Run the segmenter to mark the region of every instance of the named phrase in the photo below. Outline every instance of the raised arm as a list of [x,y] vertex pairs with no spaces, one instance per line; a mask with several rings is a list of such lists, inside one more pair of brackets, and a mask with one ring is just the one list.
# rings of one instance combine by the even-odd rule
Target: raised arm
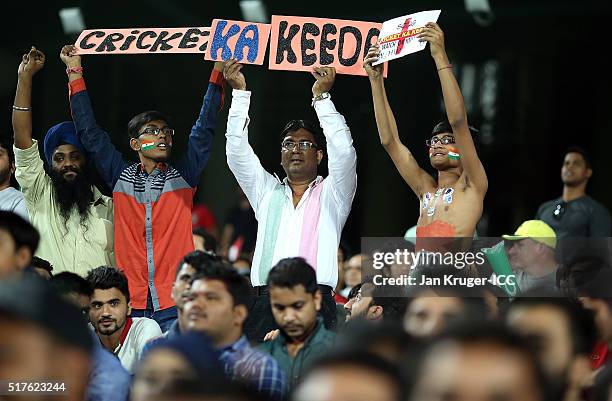
[[456,143],[461,155],[462,164],[464,172],[469,178],[469,183],[482,193],[487,192],[488,182],[484,168],[478,157],[471,134],[470,134],[464,102],[459,86],[455,78],[445,50],[444,41],[444,34],[438,24],[428,23],[419,36],[420,40],[429,42],[431,54],[435,62],[441,84],[447,117],[452,128]]
[[32,78],[39,70],[43,68],[45,61],[45,55],[34,47],[27,53],[23,55],[22,60],[18,68],[18,80],[15,98],[12,115],[12,121],[14,136],[14,143],[17,148],[22,149],[27,149],[33,146],[32,137],[32,121],[31,106]]
[[419,198],[426,192],[432,190],[436,184],[432,176],[421,168],[410,151],[400,140],[397,125],[392,111],[387,99],[382,72],[383,72],[383,64],[372,66],[372,62],[377,61],[380,51],[379,45],[375,44],[369,50],[364,61],[364,67],[368,74],[371,86],[376,121],[381,143],[391,158],[397,169],[405,181]]
[[188,145],[186,153],[178,162],[175,167],[183,176],[190,185],[194,187],[197,186],[200,176],[209,159],[213,141],[218,114],[222,105],[222,94],[224,82],[222,71],[222,62],[216,62],[210,77],[208,86],[203,101],[198,118],[192,128],[188,141]]
[[259,203],[264,195],[278,183],[277,179],[266,171],[250,145],[248,139],[248,127],[249,119],[248,114],[251,92],[246,90],[246,80],[241,70],[243,66],[234,60],[228,60],[223,66],[223,76],[233,89],[232,96],[232,102],[228,116],[226,136],[226,153],[228,165],[248,199],[257,217]]
[[312,73],[316,80],[312,88],[314,99],[313,105],[315,109],[327,143],[329,177],[326,179],[331,180],[334,198],[340,209],[346,215],[350,212],[351,206],[356,190],[357,183],[356,168],[356,154],[350,130],[344,118],[336,109],[330,97],[321,99],[323,93],[327,93],[332,89],[336,74],[334,67],[315,67]]
[[97,125],[82,73],[81,57],[76,54],[76,49],[72,44],[62,47],[60,58],[66,64],[69,83],[69,92],[72,115],[79,138],[86,150],[93,158],[99,174],[112,191],[122,171],[128,165],[113,145],[109,136],[101,127]]

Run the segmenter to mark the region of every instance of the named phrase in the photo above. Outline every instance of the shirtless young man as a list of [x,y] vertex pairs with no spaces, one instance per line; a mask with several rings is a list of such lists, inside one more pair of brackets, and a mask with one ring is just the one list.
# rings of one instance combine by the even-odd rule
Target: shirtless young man
[[429,147],[430,164],[439,172],[437,181],[419,166],[412,154],[400,140],[396,122],[386,96],[382,73],[382,64],[372,67],[372,62],[376,61],[380,52],[379,45],[372,45],[363,63],[371,83],[376,120],[381,142],[403,178],[420,200],[420,214],[417,225],[417,237],[472,237],[482,213],[483,201],[488,185],[486,174],[477,154],[468,124],[463,98],[445,51],[443,31],[436,23],[429,23],[418,36],[420,41],[427,41],[439,74],[448,121],[435,125],[431,139],[425,141]]

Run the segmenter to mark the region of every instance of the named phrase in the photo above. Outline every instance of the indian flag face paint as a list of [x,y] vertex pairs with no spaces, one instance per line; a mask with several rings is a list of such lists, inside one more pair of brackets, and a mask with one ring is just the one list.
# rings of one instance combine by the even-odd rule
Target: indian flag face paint
[[430,147],[429,150],[429,157],[430,159],[433,155],[433,148]]
[[148,150],[156,146],[154,142],[144,142],[143,144],[142,142],[141,150]]
[[450,160],[459,160],[460,158],[459,150],[457,148],[451,147],[448,152],[448,156]]

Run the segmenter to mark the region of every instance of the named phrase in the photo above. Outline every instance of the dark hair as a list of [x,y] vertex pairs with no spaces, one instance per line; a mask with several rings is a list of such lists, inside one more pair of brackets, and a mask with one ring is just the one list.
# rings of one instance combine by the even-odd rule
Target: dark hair
[[15,158],[14,154],[12,141],[9,141],[7,137],[6,139],[4,136],[0,136],[0,148],[4,148],[6,150],[8,155],[9,163],[12,164],[15,162]]
[[33,256],[30,265],[35,268],[39,268],[45,270],[52,276],[53,267],[50,262],[46,260],[36,256]]
[[392,381],[396,388],[396,400],[400,401],[405,399],[406,388],[399,370],[397,366],[390,362],[379,356],[363,350],[350,349],[333,352],[316,360],[312,365],[308,367],[300,379],[298,386],[294,387],[294,393],[301,383],[305,382],[310,374],[318,372],[325,369],[348,367],[360,368],[386,377]]
[[204,270],[194,275],[191,281],[192,285],[196,280],[217,280],[222,282],[232,297],[235,306],[239,305],[243,305],[248,307],[250,298],[250,286],[245,277],[241,275],[229,264],[221,262],[214,262]]
[[128,133],[131,138],[138,138],[140,135],[139,131],[141,127],[151,122],[152,121],[161,120],[169,124],[170,124],[169,118],[161,112],[152,110],[154,111],[147,111],[139,114],[135,116],[129,121],[128,126]]
[[24,246],[30,249],[32,256],[36,251],[40,240],[40,236],[37,230],[27,221],[18,215],[14,213],[6,211],[0,211],[0,230],[6,231],[13,239],[15,243],[15,249],[17,250]]
[[108,290],[106,289],[116,288],[125,296],[126,302],[130,302],[130,296],[127,278],[121,271],[114,267],[108,266],[101,266],[91,270],[87,274],[86,278],[93,290],[97,289]]
[[[587,309],[578,301],[572,298],[567,298],[543,296],[542,290],[536,291],[535,289],[531,292],[525,293],[520,297],[515,298],[507,307],[504,313],[506,317],[510,311],[517,308],[544,307],[548,307],[556,309],[566,316],[569,331],[571,335],[573,347],[572,352],[575,354],[590,355],[597,340],[596,328],[592,311]],[[528,296],[532,293],[542,295],[539,297]]]
[[[449,121],[445,119],[441,121],[435,125],[432,131],[431,136],[436,135],[443,133],[453,133],[452,127]],[[467,125],[475,145],[478,143],[478,135],[480,131],[471,125]]]
[[564,157],[569,153],[577,153],[581,155],[585,163],[585,166],[590,169],[591,167],[591,162],[589,157],[588,154],[584,148],[577,146],[570,146],[572,147],[568,147],[564,153]]
[[323,150],[326,154],[326,141],[325,137],[321,131],[312,123],[306,120],[290,120],[285,126],[281,132],[280,138],[282,142],[287,135],[300,129],[304,129],[310,132],[313,136],[317,146],[317,150]]
[[196,274],[203,271],[216,262],[220,262],[220,258],[217,256],[207,252],[196,250],[185,255],[179,263],[177,267],[176,273],[176,277],[178,277],[179,272],[183,264],[187,264],[191,266],[195,269]]
[[298,257],[281,259],[271,270],[268,276],[267,283],[268,287],[294,288],[299,285],[303,285],[307,293],[314,294],[318,289],[316,274],[313,268],[308,264],[304,258]]
[[357,296],[358,293],[362,286],[363,286],[364,282],[360,283],[351,288],[351,289],[348,294],[347,299],[349,300]]
[[87,280],[75,273],[64,271],[52,277],[50,283],[57,293],[62,296],[72,293],[89,297],[91,297],[93,293],[93,289]]
[[215,237],[208,231],[202,227],[198,227],[193,229],[192,234],[202,237],[204,240],[204,246],[205,250],[210,252],[217,253],[217,241]]

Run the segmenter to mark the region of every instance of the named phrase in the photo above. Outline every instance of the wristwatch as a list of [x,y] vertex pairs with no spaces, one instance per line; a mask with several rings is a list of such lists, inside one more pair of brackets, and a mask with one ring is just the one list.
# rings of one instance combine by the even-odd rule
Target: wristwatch
[[317,95],[313,97],[311,105],[314,106],[314,103],[317,101],[330,98],[331,97],[329,92],[324,92],[322,93]]

